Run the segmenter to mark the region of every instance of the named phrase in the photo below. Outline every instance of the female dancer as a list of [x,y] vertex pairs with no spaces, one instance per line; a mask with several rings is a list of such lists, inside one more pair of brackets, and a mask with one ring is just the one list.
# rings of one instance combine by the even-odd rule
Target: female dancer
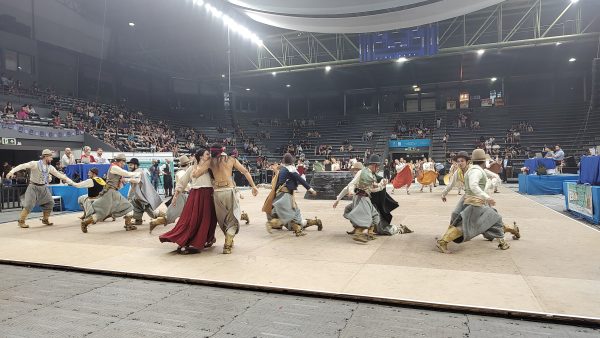
[[396,159],[395,162],[396,175],[392,181],[393,188],[392,190],[392,194],[394,193],[395,189],[399,189],[406,186],[406,192],[408,196],[410,194],[409,189],[414,180],[411,167],[402,157],[400,160]]
[[424,159],[423,164],[422,162],[421,172],[418,176],[418,181],[421,185],[420,192],[423,192],[423,188],[428,185],[430,192],[432,192],[432,188],[434,184],[437,179],[438,174],[435,170],[435,162],[430,158],[428,159]]
[[[210,154],[208,150],[204,149],[200,149],[195,155],[197,164],[187,169],[185,174],[181,179],[181,184],[176,189],[172,204],[176,206],[178,196],[182,194],[187,182],[189,182],[190,192],[181,215],[175,227],[170,231],[160,236],[159,239],[162,242],[172,242],[178,244],[177,252],[181,254],[186,254],[197,253],[202,249],[212,246],[216,242],[215,233],[217,221],[213,199],[213,188],[209,171],[202,172],[201,165],[207,161],[210,161]],[[193,178],[194,173],[199,174],[199,177]]]

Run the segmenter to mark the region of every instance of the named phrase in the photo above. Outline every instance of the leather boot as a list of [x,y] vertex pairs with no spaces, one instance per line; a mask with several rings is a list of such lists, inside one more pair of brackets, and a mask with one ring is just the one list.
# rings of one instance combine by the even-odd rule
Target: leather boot
[[503,239],[505,238],[499,238],[497,239],[499,244],[498,243],[498,248],[500,248],[502,250],[506,250],[510,248],[509,244]]
[[360,228],[356,227],[354,233],[353,240],[364,243],[366,243],[369,241],[365,233],[364,235],[364,228]]
[[225,233],[225,241],[223,249],[223,254],[231,254],[232,252],[233,243],[234,235],[231,235],[227,233]]
[[162,224],[166,226],[167,224],[166,218],[161,216],[151,221],[150,222],[149,232],[152,233],[152,232],[157,226]]
[[54,224],[49,221],[49,217],[51,213],[51,211],[49,210],[45,210],[43,211],[42,224],[43,224],[47,226],[51,226]]
[[354,229],[351,231],[349,231],[345,232],[349,235],[354,235],[356,232],[357,231],[356,228],[352,228]]
[[413,233],[413,231],[406,226],[401,224],[400,223],[399,227],[401,231],[399,231],[403,234]]
[[124,216],[125,224],[124,228],[125,228],[126,231],[136,230],[137,228],[134,224],[133,226],[132,217],[133,216]]
[[82,220],[81,225],[81,229],[83,233],[87,233],[87,228],[90,224],[94,224],[95,223],[93,217],[89,217],[84,220]]
[[519,227],[517,226],[516,222],[514,222],[512,227],[505,224],[503,225],[503,229],[505,233],[509,233],[513,235],[512,238],[515,240],[517,240],[521,238],[520,231]]
[[247,213],[243,211],[241,214],[240,220],[245,221],[246,221],[246,224],[249,224],[250,220],[249,221],[249,217]]
[[375,226],[372,225],[368,230],[367,235],[367,239],[369,240],[373,240],[377,239],[374,229],[375,229]]
[[275,229],[282,229],[283,225],[283,224],[279,219],[274,217],[270,221],[266,222],[266,230],[270,233],[272,233],[272,230]]
[[315,219],[306,219],[306,225],[302,228],[307,228],[311,226],[317,226],[318,231],[322,231],[323,228],[322,221],[315,217]]
[[437,240],[436,245],[439,250],[443,253],[447,253],[448,251],[447,245],[452,241],[462,236],[462,231],[456,227],[452,226],[450,226],[446,232],[440,240]]
[[20,216],[18,220],[18,226],[22,228],[29,228],[29,224],[28,226],[25,222],[30,212],[26,209],[22,209]]
[[306,234],[303,230],[302,226],[294,222],[291,222],[292,228],[297,238],[298,237],[305,236]]

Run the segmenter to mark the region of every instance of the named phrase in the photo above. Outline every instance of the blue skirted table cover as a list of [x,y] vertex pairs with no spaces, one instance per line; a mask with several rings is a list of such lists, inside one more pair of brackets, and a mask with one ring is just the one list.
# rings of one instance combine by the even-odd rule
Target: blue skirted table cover
[[588,184],[596,186],[600,184],[600,156],[585,156],[581,158],[580,165],[580,175],[579,182],[582,184]]
[[[49,185],[53,197],[54,196],[61,196],[62,200],[62,209],[65,211],[80,211],[82,210],[77,202],[79,196],[86,195],[87,193],[87,188],[78,188],[67,185],[60,184],[60,185]],[[126,184],[118,191],[126,198],[129,191],[130,184]],[[37,212],[41,211],[38,205],[32,210]]]
[[547,169],[556,169],[556,164],[554,160],[553,159],[545,158],[535,158],[531,159],[526,159],[523,166],[529,168],[529,173],[530,175],[535,174],[538,167],[538,166],[542,165]]

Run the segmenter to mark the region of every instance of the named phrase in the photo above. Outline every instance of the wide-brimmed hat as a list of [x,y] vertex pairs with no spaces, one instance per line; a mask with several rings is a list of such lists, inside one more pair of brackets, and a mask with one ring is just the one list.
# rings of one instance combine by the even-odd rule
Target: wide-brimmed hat
[[472,153],[471,159],[473,162],[478,161],[486,161],[486,154],[484,150],[482,149],[474,149]]
[[367,164],[369,165],[374,164],[378,164],[378,166],[381,162],[381,158],[378,155],[374,154],[375,155],[371,155]]
[[116,155],[115,154],[114,159],[116,161],[126,161],[126,157],[125,154],[121,153],[120,153]]
[[88,170],[96,175],[100,174],[99,173],[99,172],[98,168],[94,167]]
[[136,158],[132,158],[126,163],[130,164],[134,164],[138,166],[140,165],[139,160]]
[[189,157],[185,155],[183,155],[178,158],[180,168],[181,167],[187,166],[190,162],[191,161]]
[[463,158],[467,161],[471,160],[467,152],[465,151],[459,151],[453,158],[454,162],[455,161],[459,158]]
[[44,149],[42,152],[41,156],[43,157],[48,156],[53,156],[53,152],[52,151],[48,149]]

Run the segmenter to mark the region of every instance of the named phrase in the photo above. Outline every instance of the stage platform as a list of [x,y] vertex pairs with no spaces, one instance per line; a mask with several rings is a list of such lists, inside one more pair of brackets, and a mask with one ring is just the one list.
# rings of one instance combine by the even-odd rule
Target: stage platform
[[323,219],[324,230],[318,233],[313,226],[305,237],[297,238],[290,232],[279,231],[269,235],[264,229],[265,216],[260,210],[268,191],[261,188],[259,197],[253,198],[248,191],[243,192],[242,209],[249,213],[251,224],[243,226],[236,239],[233,255],[221,255],[222,234],[218,235],[217,245],[197,255],[181,256],[173,252],[175,245],[159,243],[157,236],[173,227],[159,227],[149,235],[147,223],[134,232],[124,232],[122,220],[90,226],[88,234],[81,233],[77,213],[53,217],[54,227],[45,227],[36,219],[29,220],[30,229],[19,229],[15,222],[0,224],[0,260],[7,262],[29,263],[115,273],[264,290],[275,290],[353,299],[372,300],[401,304],[416,304],[453,309],[467,308],[490,313],[516,313],[582,317],[600,322],[600,232],[505,188],[495,195],[497,207],[507,222],[517,221],[524,237],[517,242],[506,236],[511,248],[505,252],[480,237],[462,245],[450,244],[453,254],[441,254],[434,248],[435,237],[441,235],[447,227],[449,215],[458,199],[455,191],[450,194],[445,205],[440,198],[441,187],[435,188],[433,193],[419,192],[414,186],[409,196],[402,190],[393,195],[401,204],[394,214],[394,223],[404,223],[416,232],[410,234],[379,238],[366,244],[355,243],[345,232],[351,225],[341,216],[347,201],[341,202],[337,209],[331,209],[332,201],[297,199],[305,217],[318,216]]

